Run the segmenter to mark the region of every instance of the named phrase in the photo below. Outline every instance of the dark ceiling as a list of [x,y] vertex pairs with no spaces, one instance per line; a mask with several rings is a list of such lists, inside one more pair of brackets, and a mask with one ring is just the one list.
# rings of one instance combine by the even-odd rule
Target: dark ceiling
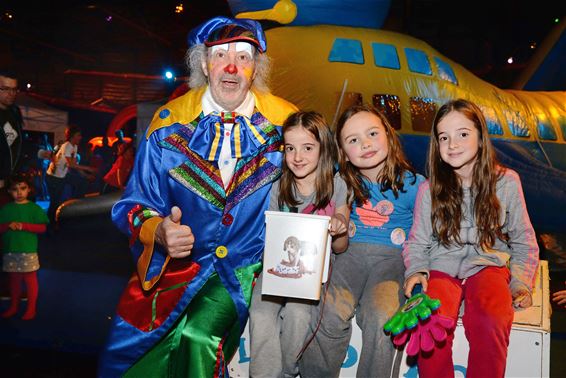
[[[215,15],[231,15],[227,1],[217,0],[189,1],[143,1],[94,1],[90,2],[48,1],[39,2],[3,1],[0,7],[0,58],[1,66],[14,67],[19,76],[22,88],[29,82],[32,86],[30,90],[41,98],[54,104],[73,106],[82,105],[113,112],[129,104],[162,98],[168,95],[180,83],[167,83],[160,77],[166,69],[172,69],[178,77],[186,75],[183,63],[187,32],[194,26]],[[484,79],[504,88],[509,86],[533,53],[532,43],[539,44],[554,25],[554,19],[563,17],[566,1],[480,0],[467,2],[440,0],[392,0],[391,10],[383,28],[405,33],[424,40],[445,55],[463,65]],[[516,56],[515,64],[506,64],[507,56]],[[183,3],[183,13],[175,13],[175,7]]]
[[34,2],[33,6],[21,1],[3,5],[0,27],[0,60],[2,64],[15,69],[19,76],[21,86],[32,83],[31,92],[57,99],[63,105],[73,103],[62,101],[66,99],[78,103],[90,103],[100,100],[96,105],[100,107],[106,105],[112,109],[133,103],[161,98],[168,94],[175,83],[167,84],[161,78],[166,69],[171,69],[179,76],[184,76],[183,57],[186,46],[187,31],[207,18],[220,14],[230,15],[226,1],[209,0],[198,2],[184,2],[184,12],[175,14],[175,7],[180,2],[158,1]]

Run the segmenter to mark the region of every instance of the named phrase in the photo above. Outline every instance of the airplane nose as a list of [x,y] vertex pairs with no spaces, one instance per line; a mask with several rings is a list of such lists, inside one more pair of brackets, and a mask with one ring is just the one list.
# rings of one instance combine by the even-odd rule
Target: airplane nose
[[225,72],[230,74],[234,74],[237,73],[237,69],[236,65],[231,63],[232,64],[228,64],[224,69]]

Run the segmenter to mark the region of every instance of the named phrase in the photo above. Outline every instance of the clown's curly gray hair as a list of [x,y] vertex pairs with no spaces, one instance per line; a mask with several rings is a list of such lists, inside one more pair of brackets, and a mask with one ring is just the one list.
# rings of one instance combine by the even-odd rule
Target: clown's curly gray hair
[[[185,57],[185,63],[189,73],[188,83],[190,88],[198,88],[207,85],[207,78],[202,69],[201,61],[206,61],[208,49],[204,44],[197,44],[187,50]],[[269,57],[265,54],[259,52],[255,49],[254,57],[256,74],[251,87],[260,92],[269,92],[268,79],[269,79],[270,63]]]

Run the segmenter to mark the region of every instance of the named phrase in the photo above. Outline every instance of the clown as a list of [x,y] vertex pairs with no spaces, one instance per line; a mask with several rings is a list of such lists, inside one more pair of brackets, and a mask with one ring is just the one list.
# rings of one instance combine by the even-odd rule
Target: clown
[[268,206],[270,186],[280,175],[282,149],[280,125],[289,114],[297,110],[294,105],[269,93],[265,83],[268,72],[265,37],[259,23],[249,20],[218,17],[205,22],[190,33],[187,60],[190,71],[190,91],[158,109],[141,144],[133,172],[123,197],[112,209],[112,218],[116,225],[129,235],[137,268],[121,298],[108,343],[101,357],[98,376],[184,376],[207,377],[227,375],[226,366],[238,347],[240,335],[246,325],[253,280],[260,270],[264,239],[264,212]]

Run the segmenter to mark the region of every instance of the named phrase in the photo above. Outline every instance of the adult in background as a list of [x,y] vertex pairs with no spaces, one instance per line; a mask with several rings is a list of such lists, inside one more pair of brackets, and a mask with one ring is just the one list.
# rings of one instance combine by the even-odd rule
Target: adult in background
[[3,69],[0,73],[0,173],[0,205],[4,204],[11,201],[11,197],[7,194],[6,181],[12,174],[16,172],[20,161],[23,137],[23,121],[21,113],[18,107],[14,104],[18,90],[18,81],[14,72]]
[[[50,198],[50,202],[48,210],[48,216],[51,224],[56,224],[56,210],[62,202],[65,184],[69,183],[73,188],[73,197],[80,198],[84,196],[88,182],[79,174],[92,174],[96,173],[95,169],[89,166],[79,164],[78,157],[78,147],[82,138],[82,134],[79,128],[74,125],[68,125],[65,131],[66,141],[60,146],[52,159],[47,171],[46,180]],[[74,170],[77,175],[70,175],[70,170]]]
[[259,23],[251,20],[216,17],[200,25],[190,33],[187,60],[190,70],[190,91],[158,109],[138,150],[135,166],[123,197],[113,208],[112,217],[117,226],[131,237],[132,251],[137,262],[137,274],[133,275],[120,301],[108,343],[101,357],[99,376],[176,376],[209,377],[226,375],[226,365],[235,352],[248,317],[248,307],[255,275],[260,272],[264,238],[264,212],[267,208],[272,184],[281,174],[282,150],[281,124],[288,115],[297,110],[292,104],[269,93],[266,84],[268,65],[265,36]]

